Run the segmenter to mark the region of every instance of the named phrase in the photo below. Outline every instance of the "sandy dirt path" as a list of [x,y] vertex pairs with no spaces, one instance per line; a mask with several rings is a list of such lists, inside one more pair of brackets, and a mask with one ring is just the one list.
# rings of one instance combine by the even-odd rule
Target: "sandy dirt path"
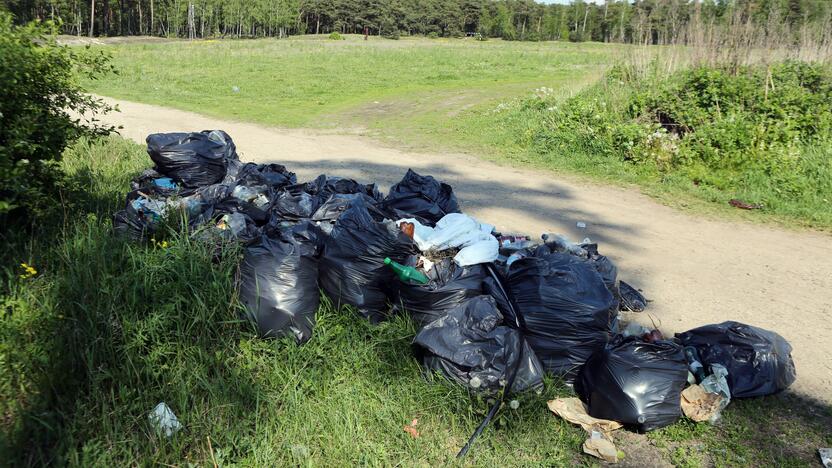
[[[274,128],[245,123],[225,121],[178,110],[108,99],[122,109],[103,120],[124,127],[121,134],[142,144],[149,133],[223,129],[233,137],[242,160],[280,163],[297,173],[299,180],[308,180],[322,173],[343,176],[366,182],[375,182],[384,190],[401,178],[409,167],[452,184],[465,212],[493,225],[505,233],[526,233],[535,237],[544,232],[563,232],[575,241],[589,236],[619,267],[619,277],[639,288],[653,301],[648,312],[632,315],[647,325],[654,316],[663,332],[672,333],[711,323],[735,320],[777,331],[792,343],[799,378],[790,391],[832,405],[832,236],[811,232],[790,232],[781,228],[699,218],[661,205],[635,190],[572,182],[549,172],[503,167],[468,155],[417,153],[390,148],[363,137]],[[587,224],[585,229],[577,228],[578,221]]]

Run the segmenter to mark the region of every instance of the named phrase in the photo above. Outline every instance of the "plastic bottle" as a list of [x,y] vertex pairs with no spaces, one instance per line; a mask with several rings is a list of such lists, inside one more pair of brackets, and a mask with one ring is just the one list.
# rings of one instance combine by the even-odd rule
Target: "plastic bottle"
[[704,367],[699,360],[698,351],[694,348],[689,346],[689,347],[684,348],[685,355],[688,361],[690,371],[694,374],[698,382],[702,381],[706,378]]
[[384,259],[384,263],[392,268],[402,282],[412,281],[421,284],[426,284],[430,281],[427,276],[416,269],[412,267],[402,265],[392,260],[389,257]]

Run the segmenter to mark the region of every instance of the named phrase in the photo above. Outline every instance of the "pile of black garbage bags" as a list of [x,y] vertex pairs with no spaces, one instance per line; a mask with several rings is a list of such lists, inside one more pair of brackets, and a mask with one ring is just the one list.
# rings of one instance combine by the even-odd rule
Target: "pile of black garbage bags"
[[[648,303],[636,289],[617,279],[617,268],[589,239],[574,244],[562,236],[545,234],[538,243],[525,236],[503,235],[463,214],[451,185],[409,170],[385,197],[375,185],[327,175],[302,183],[282,165],[241,163],[231,137],[221,130],[190,133],[153,134],[147,137],[147,151],[155,166],[134,179],[123,210],[114,215],[114,231],[137,242],[174,223],[187,227],[192,236],[210,242],[238,242],[245,248],[237,289],[246,314],[262,337],[292,337],[301,344],[313,337],[321,289],[339,309],[347,304],[362,317],[376,324],[396,314],[408,314],[419,328],[413,342],[413,353],[431,376],[439,374],[475,392],[493,394],[542,389],[545,372],[573,386],[592,416],[619,421],[637,430],[647,431],[673,423],[681,416],[680,394],[688,384],[706,378],[714,364],[727,369],[727,383],[734,398],[758,396],[782,391],[796,379],[788,342],[775,333],[735,322],[699,327],[666,340],[657,331],[643,334],[625,333],[619,323],[619,311],[641,312]],[[424,272],[428,282],[401,281],[384,259]]]

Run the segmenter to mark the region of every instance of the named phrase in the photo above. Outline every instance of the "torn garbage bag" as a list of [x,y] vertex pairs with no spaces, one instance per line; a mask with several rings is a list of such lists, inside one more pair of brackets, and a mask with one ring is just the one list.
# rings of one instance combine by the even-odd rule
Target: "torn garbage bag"
[[277,164],[265,164],[247,163],[238,169],[235,179],[236,185],[251,186],[266,186],[273,189],[277,189],[297,183],[296,175],[292,172],[288,171],[283,165]]
[[408,256],[416,252],[411,239],[399,230],[393,221],[375,220],[370,212],[371,208],[362,196],[356,196],[349,204],[348,208],[339,216],[335,225],[325,240],[320,266],[320,282],[323,289],[336,305],[347,304],[354,306],[365,317],[376,323],[387,317],[389,309],[387,305],[388,294],[392,292],[396,279],[393,272],[383,261],[387,257],[399,263],[405,262]]
[[499,250],[499,241],[491,234],[493,226],[478,222],[473,218],[461,213],[452,213],[441,218],[434,228],[422,225],[418,220],[410,218],[397,220],[397,224],[410,223],[414,224],[414,234],[413,238],[420,250],[424,252],[433,251],[442,251],[454,248],[461,249],[454,257],[454,261],[461,266],[465,266],[491,262],[498,258]]
[[[554,253],[538,257],[526,257],[513,262],[509,268],[507,281],[510,294],[513,298],[518,311],[525,323],[524,335],[548,372],[563,376],[568,383],[573,379],[579,367],[595,352],[603,348],[610,336],[617,314],[617,303],[594,266],[582,259],[564,253]],[[516,323],[509,307],[502,306],[508,323]]]
[[384,200],[384,205],[425,219],[430,223],[436,223],[444,216],[450,213],[459,213],[460,209],[456,198],[450,185],[436,180],[431,176],[421,176],[410,168],[401,181],[390,188],[390,192]]
[[542,368],[533,351],[523,338],[518,330],[502,325],[502,317],[495,304],[494,299],[489,296],[479,296],[470,299],[421,329],[414,339],[414,351],[418,360],[430,371],[437,371],[453,381],[472,389],[495,394],[507,384],[516,366],[516,374],[510,392],[542,388]]
[[307,341],[311,336],[319,303],[318,272],[316,253],[316,234],[314,226],[307,222],[292,228],[262,236],[246,249],[241,268],[240,299],[246,309],[247,316],[256,326],[258,335],[262,337],[272,337],[293,336],[299,344]]
[[229,135],[220,130],[215,130],[196,133],[178,133],[152,134],[147,137],[147,152],[156,165],[156,170],[189,188],[195,188],[213,184],[222,181],[226,174],[228,161],[238,159],[235,146]]
[[589,414],[596,418],[615,420],[643,432],[654,430],[674,423],[681,415],[681,394],[687,383],[688,369],[683,347],[671,341],[644,342],[640,338],[618,336],[603,349],[592,355],[581,369],[574,385],[575,391],[587,405]]
[[[487,273],[482,265],[475,265],[464,267],[456,265],[449,257],[437,262],[425,273],[429,280],[429,284],[402,283],[399,288],[399,302],[401,306],[412,318],[421,327],[444,315],[449,311],[460,305],[469,299],[483,294],[482,284]],[[416,266],[418,257],[412,255],[408,260],[407,266]]]
[[708,325],[675,335],[685,347],[690,346],[695,348],[702,364],[707,367],[716,364],[724,366],[728,373],[727,380],[732,398],[754,397],[772,394],[786,389],[795,381],[796,371],[791,355],[792,347],[783,337],[774,332],[733,321],[728,321],[718,324]]

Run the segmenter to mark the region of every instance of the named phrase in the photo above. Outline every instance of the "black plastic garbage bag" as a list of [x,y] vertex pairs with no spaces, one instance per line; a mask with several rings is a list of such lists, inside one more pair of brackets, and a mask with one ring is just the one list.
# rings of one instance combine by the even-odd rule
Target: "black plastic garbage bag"
[[375,220],[370,212],[371,207],[362,196],[356,196],[338,218],[336,223],[325,240],[320,266],[320,285],[336,305],[348,304],[356,307],[363,316],[376,323],[387,317],[389,311],[387,300],[392,291],[397,279],[390,268],[383,263],[386,256],[399,263],[405,262],[408,256],[415,253],[415,246],[410,238],[400,231],[393,221]]
[[[548,372],[564,376],[566,381],[571,381],[579,368],[593,353],[603,348],[609,339],[617,316],[617,301],[606,287],[602,278],[591,263],[568,254],[554,253],[540,257],[526,257],[512,263],[508,270],[507,285],[518,311],[525,323],[524,335]],[[510,316],[511,311],[503,308],[508,323],[515,323],[515,317]]]
[[[399,304],[412,318],[421,327],[443,316],[449,311],[464,303],[469,299],[483,294],[483,281],[487,273],[482,265],[474,265],[463,267],[456,264],[452,258],[446,258],[434,264],[430,271],[426,273],[430,282],[424,285],[415,283],[401,283],[399,290]],[[413,256],[406,263],[410,266],[415,266],[417,256]]]
[[792,347],[783,337],[774,332],[733,321],[727,321],[722,323],[703,326],[675,335],[685,347],[691,346],[695,348],[699,356],[700,361],[706,369],[715,363],[724,366],[728,372],[727,381],[733,398],[753,397],[774,394],[787,388],[796,380],[796,370],[791,355]]
[[432,226],[447,214],[460,212],[457,200],[450,185],[438,181],[431,176],[422,176],[410,169],[399,183],[392,186],[388,195],[384,200],[383,205],[427,220]]
[[357,194],[361,193],[366,195],[375,201],[381,201],[382,197],[375,184],[361,184],[352,179],[331,176],[327,176],[322,174],[312,181],[302,185],[302,190],[310,194],[318,197],[321,204],[334,195],[339,194]]
[[234,160],[238,159],[235,146],[229,135],[220,130],[195,133],[178,133],[152,134],[147,137],[147,152],[156,165],[156,170],[189,188],[195,188],[213,184],[221,181],[226,175],[228,160]]
[[273,337],[292,336],[301,344],[311,337],[320,298],[318,287],[318,267],[316,255],[316,233],[313,225],[305,223],[288,229],[261,236],[256,242],[247,248],[241,265],[240,300],[245,305],[248,318],[254,322],[260,337]]
[[288,171],[283,165],[277,164],[258,164],[249,162],[241,166],[237,171],[235,179],[236,185],[253,186],[267,186],[273,189],[277,189],[295,184],[297,183],[296,175],[292,172]]
[[647,301],[643,295],[640,292],[630,285],[622,280],[619,283],[620,303],[619,310],[634,312],[641,312],[645,310],[647,306]]
[[113,230],[116,235],[132,241],[140,241],[148,234],[154,231],[154,227],[148,224],[136,210],[128,204],[127,208],[116,212],[113,216]]
[[502,317],[496,306],[493,298],[489,296],[477,296],[466,301],[424,327],[417,333],[413,344],[414,354],[426,369],[439,372],[448,378],[469,388],[487,393],[495,393],[502,389],[516,372],[510,391],[515,393],[530,389],[542,388],[542,367],[535,354],[518,330],[502,325]]
[[294,194],[288,191],[281,191],[276,196],[271,206],[271,212],[272,220],[287,221],[291,222],[303,219],[310,219],[319,206],[318,200],[311,194],[304,192]]
[[688,369],[683,347],[671,341],[644,342],[638,337],[627,337],[617,336],[608,346],[592,355],[581,369],[574,385],[575,391],[587,405],[589,414],[593,417],[618,421],[641,432],[651,431],[674,423],[681,415],[681,394],[687,383]]

